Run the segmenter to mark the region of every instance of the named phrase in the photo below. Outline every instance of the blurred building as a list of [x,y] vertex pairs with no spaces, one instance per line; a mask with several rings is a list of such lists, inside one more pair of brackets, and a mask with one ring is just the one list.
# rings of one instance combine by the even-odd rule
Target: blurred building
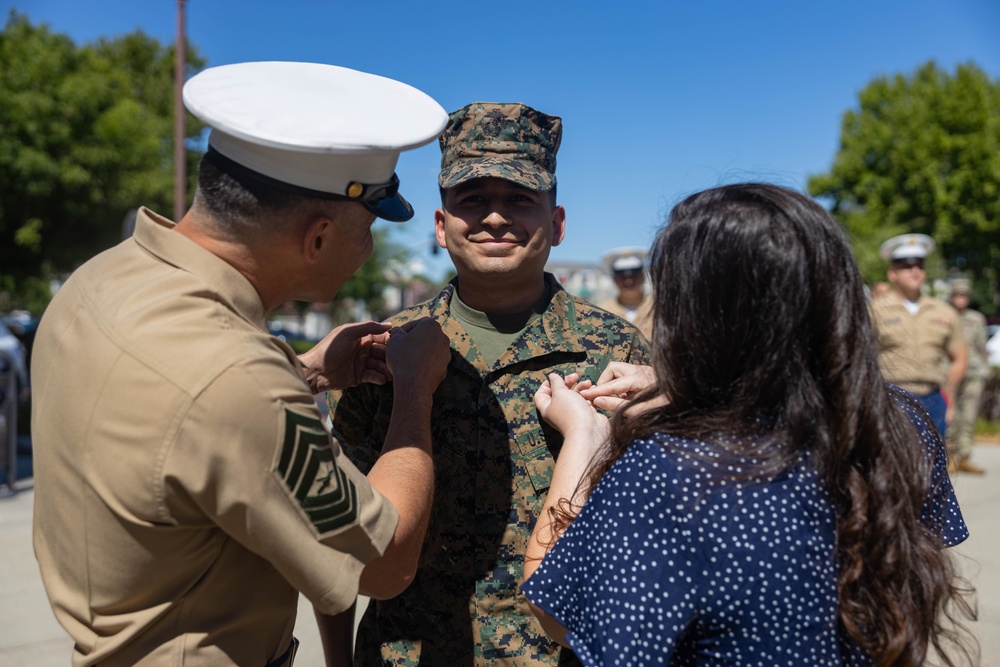
[[328,304],[318,303],[288,302],[273,312],[268,319],[269,328],[272,334],[277,335],[288,341],[298,340],[311,341],[317,341],[324,337],[334,326],[333,319]]
[[617,289],[609,273],[602,264],[597,263],[550,261],[546,266],[546,271],[552,273],[567,291],[592,303],[596,303],[609,298],[614,298],[617,294]]

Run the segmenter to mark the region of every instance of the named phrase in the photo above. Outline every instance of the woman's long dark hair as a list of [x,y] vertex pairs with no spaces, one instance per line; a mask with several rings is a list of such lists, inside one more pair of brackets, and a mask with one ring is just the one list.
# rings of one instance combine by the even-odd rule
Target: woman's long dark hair
[[974,615],[939,536],[921,522],[921,509],[930,485],[930,465],[915,428],[898,405],[910,399],[884,384],[877,361],[877,344],[860,275],[842,229],[822,207],[803,195],[769,184],[736,184],[712,189],[689,197],[675,207],[653,245],[649,266],[655,299],[652,363],[657,385],[637,396],[635,404],[663,395],[670,401],[665,407],[615,414],[610,444],[583,484],[589,492],[635,439],[660,432],[705,440],[709,445],[759,462],[753,475],[766,479],[808,452],[836,509],[840,617],[844,627],[877,665],[922,666],[932,643],[945,664],[954,665],[946,647],[956,645],[968,655],[968,642],[956,617]]

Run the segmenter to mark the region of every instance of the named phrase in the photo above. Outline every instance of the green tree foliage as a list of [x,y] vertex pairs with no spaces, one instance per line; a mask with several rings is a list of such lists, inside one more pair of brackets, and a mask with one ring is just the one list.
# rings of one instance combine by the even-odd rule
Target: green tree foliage
[[340,312],[344,301],[364,302],[368,310],[374,313],[380,313],[384,307],[384,290],[392,284],[386,269],[392,262],[405,262],[409,256],[406,249],[391,241],[389,228],[375,226],[372,230],[373,238],[373,250],[371,255],[352,277],[338,290],[333,308],[340,320],[351,319],[350,314]]
[[[144,205],[172,214],[173,186],[173,84],[174,50],[139,32],[82,46],[12,11],[0,35],[0,292],[0,307],[39,307],[38,284],[47,284],[49,277],[63,275],[122,239],[122,224],[128,210]],[[193,193],[198,154],[189,150],[189,193]],[[189,47],[186,60],[191,71],[201,68],[205,62]],[[187,136],[198,137],[203,126],[188,114]]]
[[953,74],[941,69],[932,61],[921,66],[912,76],[877,77],[860,92],[859,108],[848,110],[843,116],[839,149],[830,172],[809,178],[808,189],[812,195],[832,200],[832,211],[850,232],[863,273],[868,281],[884,278],[886,266],[876,253],[880,242],[904,232],[926,233],[935,239],[948,266],[967,272],[978,282],[991,282],[995,291],[996,268],[1000,263],[1000,83],[972,64],[959,65]]

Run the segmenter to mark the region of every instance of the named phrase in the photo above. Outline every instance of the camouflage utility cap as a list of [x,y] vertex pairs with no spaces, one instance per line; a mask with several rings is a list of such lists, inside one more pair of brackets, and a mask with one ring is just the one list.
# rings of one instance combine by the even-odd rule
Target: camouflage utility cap
[[971,281],[967,278],[958,277],[951,280],[950,285],[950,295],[962,294],[967,295],[971,294],[971,290],[972,286]]
[[545,114],[520,103],[497,103],[475,102],[452,113],[439,140],[442,152],[442,161],[439,182],[440,187],[448,189],[472,179],[484,177],[497,177],[536,191],[548,191],[555,187],[556,154],[561,141],[562,123],[561,118]]

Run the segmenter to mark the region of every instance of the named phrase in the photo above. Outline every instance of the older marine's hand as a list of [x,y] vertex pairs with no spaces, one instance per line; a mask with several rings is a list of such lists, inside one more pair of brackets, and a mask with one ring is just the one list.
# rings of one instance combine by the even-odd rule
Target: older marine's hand
[[368,321],[342,325],[334,329],[321,341],[308,351],[299,356],[308,383],[313,393],[342,389],[366,382],[385,385],[392,378],[385,360],[391,324]]
[[387,367],[390,378],[398,384],[414,385],[432,393],[445,377],[451,356],[449,339],[443,332],[439,324],[433,318],[425,317],[393,328],[388,332],[385,357]]

